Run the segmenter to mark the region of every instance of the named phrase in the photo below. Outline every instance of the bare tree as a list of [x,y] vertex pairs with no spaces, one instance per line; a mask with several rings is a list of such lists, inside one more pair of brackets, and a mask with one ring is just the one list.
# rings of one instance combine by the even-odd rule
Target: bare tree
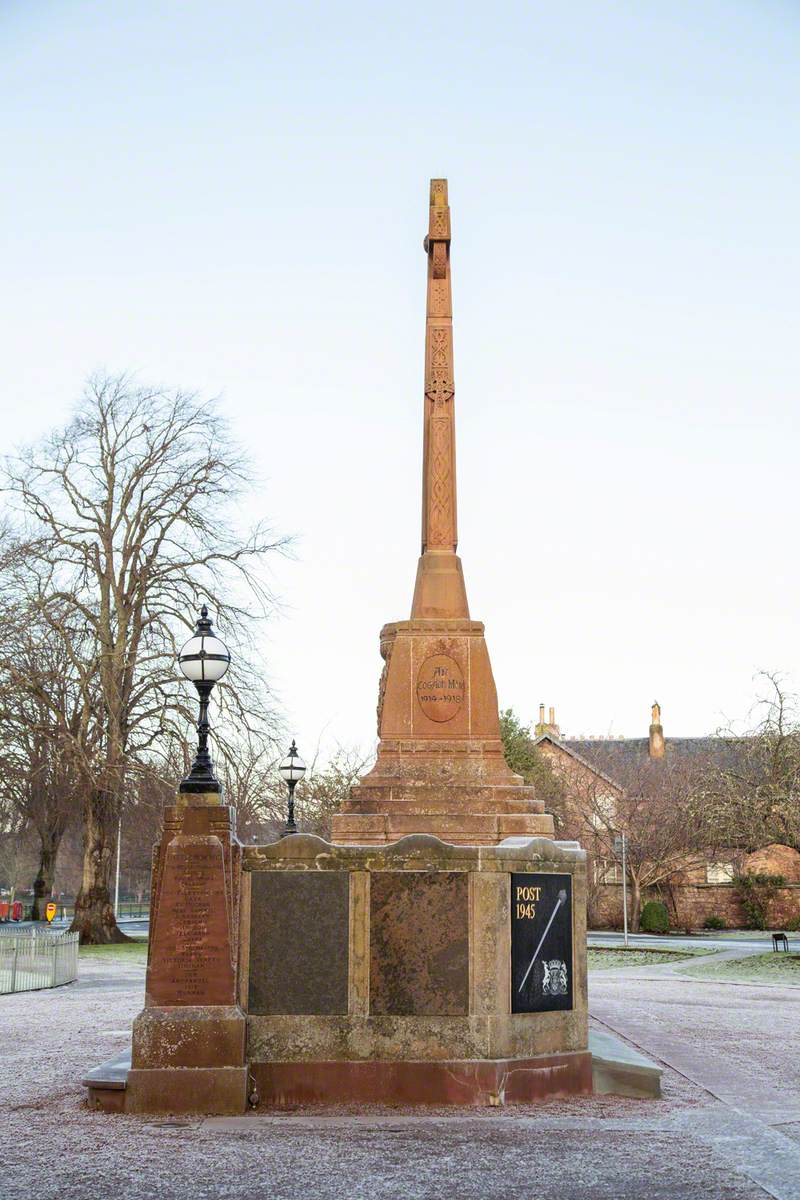
[[614,779],[579,765],[571,772],[559,766],[566,786],[569,808],[568,834],[582,841],[593,861],[599,883],[608,864],[618,862],[617,840],[623,831],[626,835],[627,869],[631,895],[631,927],[638,931],[643,891],[703,867],[719,843],[719,832],[702,801],[701,777],[696,767],[667,758],[660,760],[640,759],[614,764]]
[[36,832],[39,844],[39,868],[33,883],[33,920],[43,919],[43,905],[52,893],[58,852],[64,833],[75,815],[77,803],[77,778],[60,729],[62,720],[73,724],[80,719],[75,703],[81,704],[73,686],[75,677],[63,646],[27,602],[16,571],[20,547],[9,535],[0,535],[0,733],[0,750],[3,754],[5,794],[22,823]]
[[766,693],[757,701],[752,714],[753,724],[743,735],[730,727],[720,732],[725,752],[709,768],[703,782],[704,801],[724,840],[731,847],[752,851],[772,842],[788,845],[800,851],[800,728],[796,698],[789,694],[779,674],[763,672],[759,677]]
[[0,793],[0,889],[7,890],[9,905],[13,904],[16,892],[21,887],[30,879],[35,858],[34,842],[31,829],[13,806]]
[[341,803],[349,797],[350,789],[366,772],[374,758],[374,754],[365,752],[359,747],[339,747],[327,761],[323,761],[318,746],[306,776],[297,787],[296,798],[298,826],[304,832],[314,833],[330,841],[331,835],[331,817],[339,810]]
[[58,853],[62,839],[75,813],[76,803],[76,782],[68,760],[59,748],[56,730],[45,707],[27,698],[9,714],[5,703],[15,695],[4,691],[0,721],[4,722],[3,741],[5,746],[6,782],[9,797],[23,822],[36,833],[38,841],[38,870],[33,882],[33,899],[32,920],[44,919],[44,905],[52,894]]
[[[285,754],[285,747],[276,752],[276,747],[255,739],[240,740],[226,752],[221,772],[227,797],[237,808],[239,835],[245,841],[269,842],[279,835],[287,820],[287,788],[279,773],[278,767]],[[365,772],[373,756],[356,747],[338,747],[327,760],[318,745],[308,765],[306,775],[297,787],[295,797],[297,826],[300,831],[314,833],[327,839],[331,837],[331,817],[349,795],[350,788]]]
[[[200,596],[208,600],[234,649],[248,640],[251,620],[269,610],[273,601],[255,570],[266,554],[282,545],[262,524],[243,534],[236,523],[237,504],[252,482],[247,462],[233,444],[226,425],[213,406],[184,393],[147,390],[121,377],[93,379],[68,426],[6,464],[5,488],[23,523],[29,603],[65,648],[86,702],[78,728],[62,730],[81,782],[84,840],[83,874],[73,924],[85,942],[120,941],[109,893],[119,815],[128,771],[148,753],[185,734],[186,700],[175,678],[174,657],[183,629],[191,628]],[[226,694],[247,696],[241,673],[248,656],[241,653]]]

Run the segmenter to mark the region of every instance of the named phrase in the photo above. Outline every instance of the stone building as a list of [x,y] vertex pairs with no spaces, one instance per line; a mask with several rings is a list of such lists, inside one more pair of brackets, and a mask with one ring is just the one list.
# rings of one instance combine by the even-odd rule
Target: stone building
[[[666,737],[659,704],[653,704],[647,737],[564,737],[556,721],[554,708],[540,704],[534,742],[566,785],[559,835],[580,837],[591,857],[589,876],[590,922],[598,926],[622,926],[622,867],[609,844],[608,826],[624,830],[624,795],[632,780],[643,789],[663,787],[664,805],[669,804],[669,788],[662,785],[667,772],[689,780],[712,767],[734,767],[738,754],[737,743],[721,737]],[[786,845],[770,844],[749,853],[733,846],[720,848],[712,855],[698,854],[685,860],[665,879],[642,896],[642,901],[656,896],[666,902],[676,927],[700,927],[708,916],[719,916],[730,928],[744,924],[746,918],[731,879],[737,874],[760,873],[782,875],[787,883],[773,902],[772,915],[778,925],[800,916],[800,852]],[[654,821],[659,807],[654,804]]]

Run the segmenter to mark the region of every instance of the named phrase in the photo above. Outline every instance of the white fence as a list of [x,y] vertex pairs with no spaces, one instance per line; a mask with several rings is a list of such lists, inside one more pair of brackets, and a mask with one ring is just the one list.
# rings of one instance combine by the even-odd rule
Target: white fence
[[52,931],[34,929],[21,931],[0,931],[0,994],[55,987],[76,980],[78,971],[79,933],[56,933]]

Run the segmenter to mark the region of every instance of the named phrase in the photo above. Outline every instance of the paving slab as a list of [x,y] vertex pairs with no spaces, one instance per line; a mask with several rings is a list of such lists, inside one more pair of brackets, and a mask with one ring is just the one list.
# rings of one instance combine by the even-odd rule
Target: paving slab
[[[662,1099],[647,1101],[605,1095],[473,1113],[372,1108],[302,1111],[219,1120],[142,1118],[89,1111],[80,1081],[91,1066],[125,1053],[132,1019],[142,1005],[144,973],[138,965],[87,961],[78,983],[57,990],[2,998],[3,1046],[0,1056],[0,1103],[3,1115],[0,1161],[1,1200],[189,1200],[313,1199],[318,1200],[443,1200],[456,1194],[460,1200],[527,1200],[542,1195],[551,1200],[757,1200],[799,1200],[800,1120],[770,1124],[715,1097],[704,1084],[663,1063]],[[652,1059],[659,1028],[698,1053],[724,1059],[728,1071],[740,1053],[742,1075],[762,1092],[770,1079],[781,1096],[777,1117],[793,1112],[797,1070],[789,1053],[799,997],[787,992],[795,1007],[785,1011],[783,989],[721,987],[695,981],[627,979],[616,973],[591,977],[592,1004],[626,1042]],[[774,1005],[764,998],[778,992]]]

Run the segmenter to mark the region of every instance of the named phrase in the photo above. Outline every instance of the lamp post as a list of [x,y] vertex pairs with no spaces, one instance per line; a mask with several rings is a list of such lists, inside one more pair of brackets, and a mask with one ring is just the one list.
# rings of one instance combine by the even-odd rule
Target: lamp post
[[617,854],[621,855],[623,898],[624,945],[628,948],[628,916],[627,893],[627,845],[624,831],[620,836],[616,837],[614,843],[614,848]]
[[297,750],[294,738],[287,756],[280,765],[279,772],[286,783],[289,791],[287,821],[285,828],[281,833],[280,837],[298,833],[294,818],[294,791],[297,784],[303,777],[306,771],[306,767]]
[[114,911],[115,920],[119,920],[119,896],[120,874],[121,846],[121,813],[118,819],[118,833],[116,863],[115,886]]
[[220,793],[222,789],[214,774],[212,759],[208,747],[209,726],[208,717],[209,698],[214,685],[224,676],[230,664],[230,654],[224,643],[214,633],[205,603],[201,608],[194,634],[185,644],[179,654],[179,665],[182,672],[196,687],[200,703],[199,721],[197,725],[198,737],[198,749],[190,772],[180,785],[180,793]]

